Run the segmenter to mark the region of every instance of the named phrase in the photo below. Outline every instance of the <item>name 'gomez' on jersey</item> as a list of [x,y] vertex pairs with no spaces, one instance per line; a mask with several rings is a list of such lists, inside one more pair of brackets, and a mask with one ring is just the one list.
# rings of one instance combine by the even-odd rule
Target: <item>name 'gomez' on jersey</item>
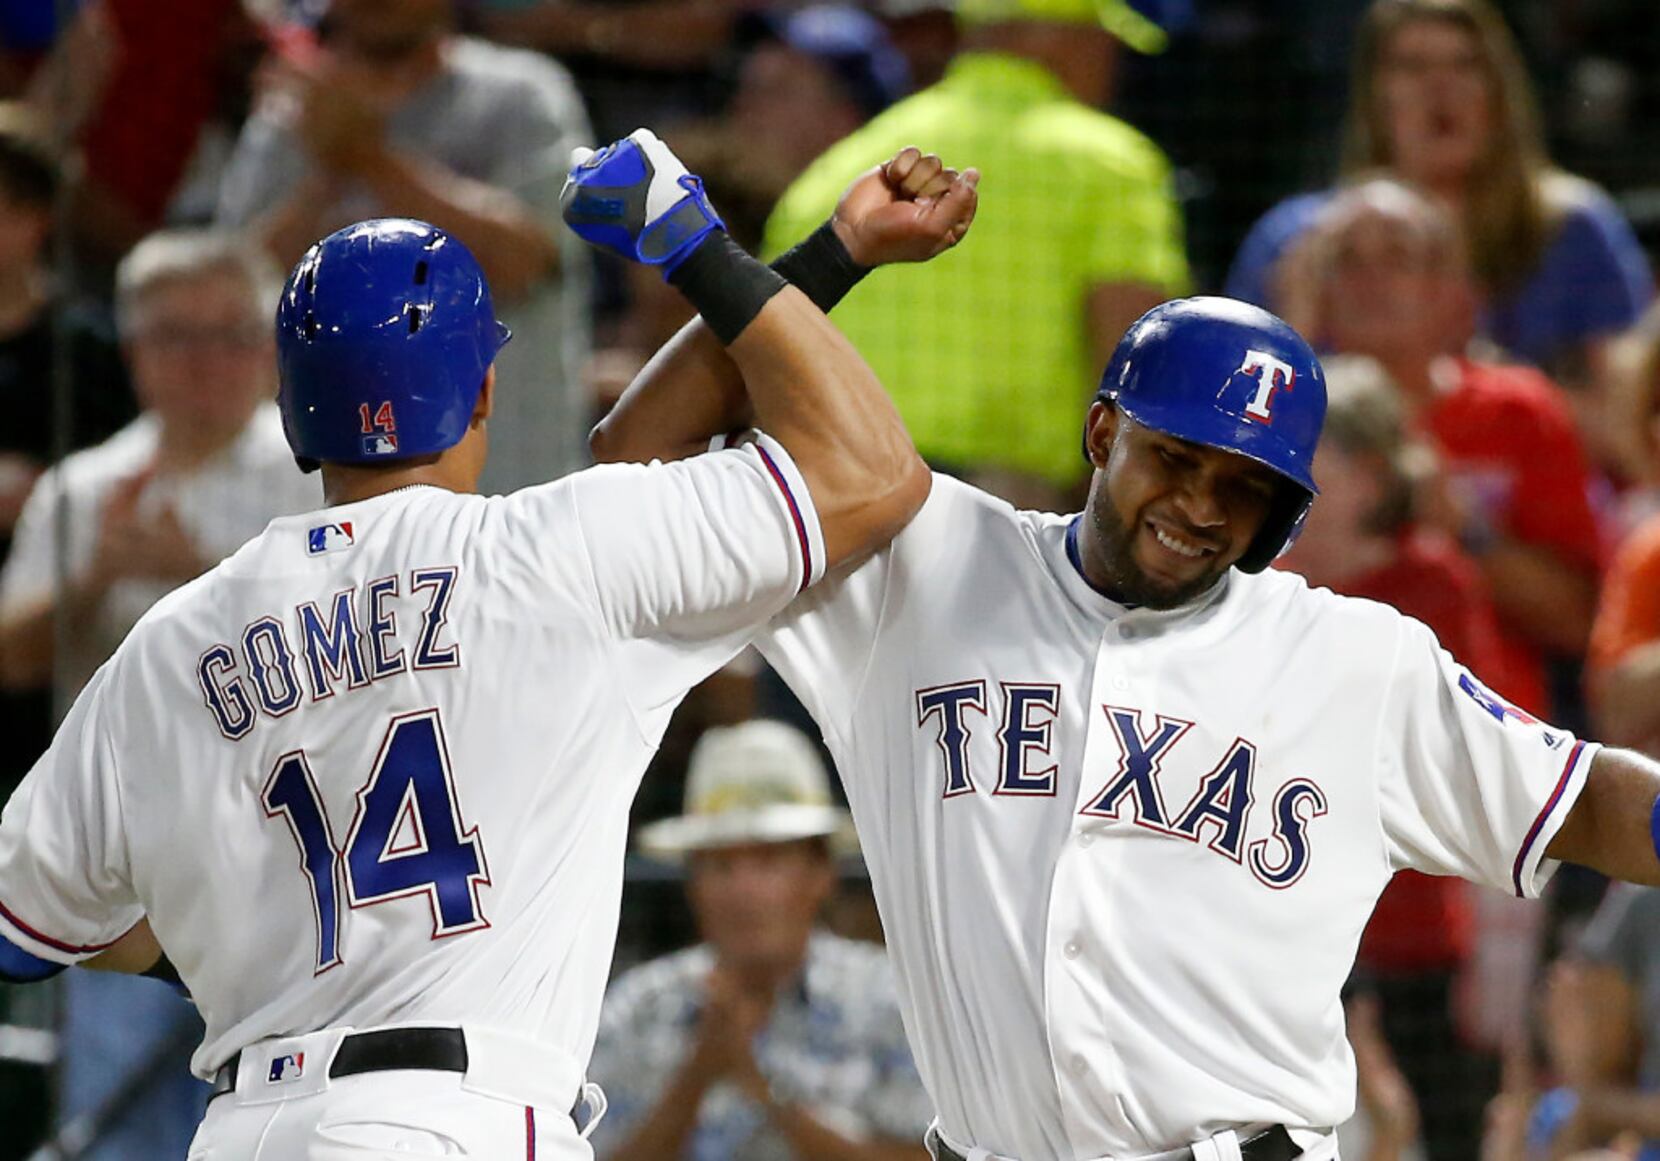
[[1516,713],[1461,669],[1422,625],[1376,603],[1340,598],[1284,573],[1233,574],[1200,604],[1176,611],[1124,610],[1088,587],[1069,554],[1067,517],[1017,511],[963,484],[939,477],[922,512],[883,554],[799,599],[759,642],[823,727],[848,791],[900,983],[906,1023],[946,1137],[1023,1158],[1141,1154],[1243,1123],[1335,1126],[1351,1113],[1355,1081],[1338,997],[1367,917],[1392,872],[1407,866],[1535,895],[1554,867],[1541,853],[1582,786],[1592,747]]
[[191,991],[209,1026],[192,1068],[205,1077],[242,1045],[266,1036],[391,1021],[478,1022],[537,1036],[583,1063],[590,1052],[616,930],[629,803],[673,709],[690,687],[729,660],[823,565],[822,537],[805,487],[784,449],[766,436],[756,445],[669,465],[600,467],[506,497],[482,498],[421,486],[273,523],[226,562],[156,605],[94,679],[0,821],[0,936],[41,958],[72,963],[120,936],[145,914]]

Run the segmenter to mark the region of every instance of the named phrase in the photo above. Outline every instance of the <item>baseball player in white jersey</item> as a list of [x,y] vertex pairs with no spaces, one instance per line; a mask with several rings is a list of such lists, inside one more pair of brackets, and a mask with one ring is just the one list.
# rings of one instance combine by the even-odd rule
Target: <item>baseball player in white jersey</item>
[[[1331,1128],[1350,1115],[1356,1083],[1338,995],[1374,902],[1394,870],[1410,867],[1536,896],[1562,859],[1636,881],[1660,882],[1655,823],[1660,773],[1651,761],[1573,737],[1506,704],[1441,648],[1426,627],[1378,604],[1335,596],[1267,566],[1295,533],[1316,491],[1308,470],[1326,406],[1315,355],[1280,319],[1229,299],[1186,299],[1154,308],[1127,332],[1085,421],[1085,450],[1095,469],[1087,507],[1073,517],[1021,511],[956,481],[938,477],[924,510],[886,550],[796,600],[759,642],[819,722],[845,782],[897,971],[906,1025],[938,1116],[929,1144],[940,1161],[1129,1159],[1259,1161],[1336,1156]],[[622,439],[651,423],[663,452],[691,444],[695,432],[673,429],[647,379],[606,419]],[[731,379],[716,345],[706,343],[705,387]]]
[[[591,1157],[574,1116],[614,941],[629,800],[674,707],[691,686],[734,656],[763,622],[826,570],[882,545],[922,504],[930,478],[870,371],[809,300],[729,242],[697,182],[656,139],[642,132],[577,165],[567,191],[567,215],[581,234],[630,257],[660,264],[724,338],[767,434],[740,449],[669,465],[601,467],[501,498],[471,495],[484,462],[497,350],[506,339],[478,265],[457,241],[426,223],[393,219],[356,224],[316,244],[292,272],[277,316],[285,429],[301,467],[322,466],[326,508],[277,520],[222,565],[161,601],[92,680],[0,821],[0,973],[24,981],[103,954],[105,966],[142,971],[164,950],[208,1024],[192,1068],[216,1087],[191,1158]],[[890,233],[944,248],[967,227],[973,189],[918,207],[884,174],[864,181],[873,220],[901,213]]]

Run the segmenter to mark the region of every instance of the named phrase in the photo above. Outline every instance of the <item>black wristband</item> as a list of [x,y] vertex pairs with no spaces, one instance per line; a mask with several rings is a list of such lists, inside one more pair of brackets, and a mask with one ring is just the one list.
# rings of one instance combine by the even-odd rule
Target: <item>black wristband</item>
[[871,269],[854,261],[828,219],[807,238],[774,261],[772,268],[800,290],[823,312],[829,313]]
[[723,344],[730,344],[738,337],[771,298],[787,285],[784,278],[745,252],[722,230],[710,234],[667,275],[667,281],[684,295]]

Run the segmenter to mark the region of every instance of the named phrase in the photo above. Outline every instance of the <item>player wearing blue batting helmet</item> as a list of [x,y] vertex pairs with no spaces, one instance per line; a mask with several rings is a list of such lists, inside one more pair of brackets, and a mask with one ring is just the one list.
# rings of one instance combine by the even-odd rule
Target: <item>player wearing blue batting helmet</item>
[[1253,305],[1222,297],[1197,297],[1166,302],[1147,312],[1128,329],[1108,362],[1097,395],[1141,426],[1178,439],[1247,457],[1277,473],[1281,486],[1266,520],[1235,566],[1252,574],[1266,568],[1295,538],[1318,491],[1310,469],[1326,411],[1326,387],[1318,359],[1306,341],[1281,319]]
[[361,222],[332,233],[312,246],[296,265],[284,288],[277,315],[280,408],[287,439],[302,469],[310,471],[322,463],[370,465],[436,454],[457,444],[467,432],[487,371],[511,332],[497,320],[484,274],[468,249],[441,229],[414,219],[386,218]]

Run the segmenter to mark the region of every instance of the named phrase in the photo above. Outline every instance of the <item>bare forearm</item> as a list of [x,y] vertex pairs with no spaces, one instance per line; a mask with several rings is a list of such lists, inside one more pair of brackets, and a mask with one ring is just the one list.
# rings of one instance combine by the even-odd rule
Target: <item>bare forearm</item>
[[703,451],[712,437],[754,422],[788,448],[807,481],[824,530],[828,562],[838,564],[897,531],[926,495],[930,478],[890,401],[873,374],[829,320],[792,287],[777,293],[730,347],[724,349],[700,319],[688,324],[648,365],[589,438],[594,456],[601,462],[681,458]]
[[[599,462],[641,462],[655,459],[677,459],[703,451],[713,437],[752,425],[754,414],[741,372],[712,329],[700,318],[695,318],[641,370],[610,412],[590,435],[591,451]],[[823,227],[771,266],[794,283],[821,309],[828,312],[868,269],[852,257],[851,248],[858,241],[852,227],[833,216],[828,233]]]
[[[911,147],[859,177],[842,197],[829,225],[818,229],[767,272],[718,232],[677,260],[669,277],[709,325],[693,323],[639,376],[591,438],[600,459],[684,456],[746,420],[744,394],[757,424],[788,448],[808,485],[822,527],[828,566],[842,565],[874,550],[898,532],[927,498],[932,478],[874,373],[824,314],[872,268],[891,262],[926,261],[958,243],[970,227],[977,202],[978,171],[947,169],[938,157]],[[593,211],[567,188],[567,216],[581,233]],[[661,146],[651,135],[640,135],[645,149]]]
[[728,348],[752,400],[758,425],[787,447],[806,480],[823,528],[828,562],[834,565],[856,557],[897,533],[926,498],[931,479],[894,407],[871,370],[829,319],[793,287],[784,287]]
[[1547,550],[1510,540],[1502,540],[1479,558],[1481,567],[1500,617],[1540,645],[1568,654],[1582,654],[1586,648],[1595,611],[1596,581],[1587,571],[1562,561]]
[[711,438],[752,424],[753,413],[739,367],[700,318],[694,318],[645,365],[611,411],[590,433],[590,448],[596,462],[640,462],[679,459],[705,451]]
[[526,296],[539,282],[557,272],[560,258],[556,242],[518,198],[502,189],[463,176],[432,161],[384,147],[368,150],[357,173],[385,206],[432,223],[460,237],[477,258],[499,300],[509,302]]
[[1583,790],[1546,852],[1550,857],[1587,866],[1610,877],[1660,887],[1660,858],[1656,854],[1650,822],[1660,790],[1660,764],[1632,751],[1603,747],[1594,758]]

